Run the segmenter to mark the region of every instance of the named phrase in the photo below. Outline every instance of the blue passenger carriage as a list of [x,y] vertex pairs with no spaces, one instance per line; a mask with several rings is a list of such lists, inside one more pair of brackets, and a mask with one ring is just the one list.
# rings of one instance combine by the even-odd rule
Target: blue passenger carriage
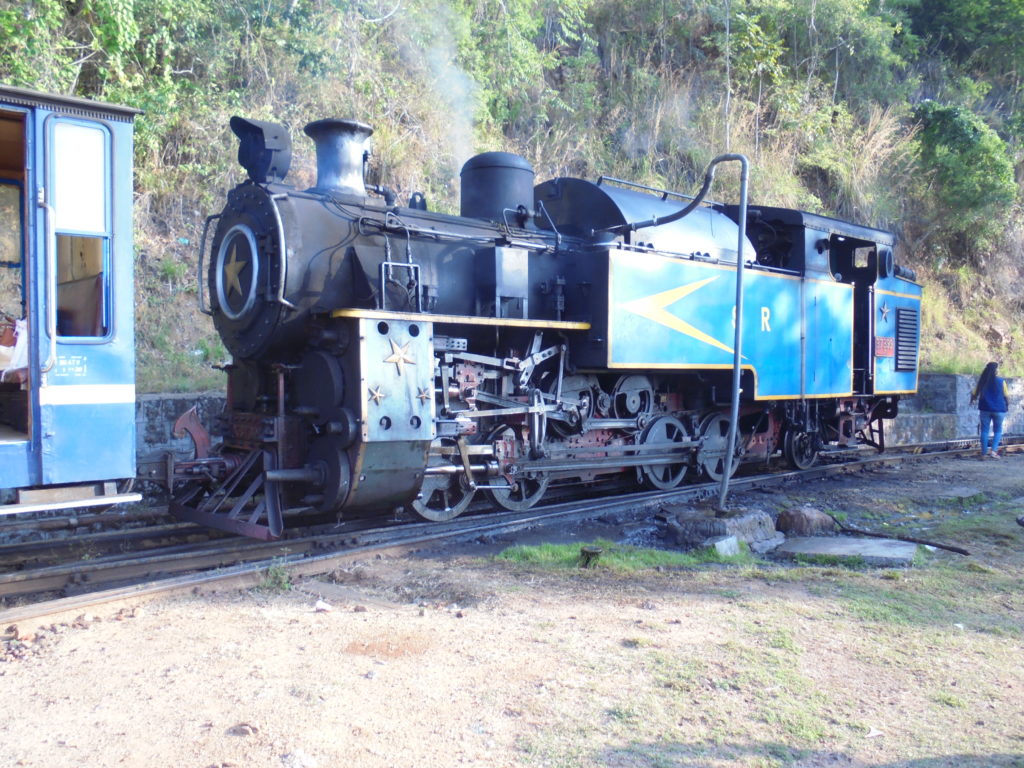
[[133,109],[9,87],[0,87],[0,322],[0,514],[109,504],[140,498],[126,491],[135,472],[133,251],[132,246]]

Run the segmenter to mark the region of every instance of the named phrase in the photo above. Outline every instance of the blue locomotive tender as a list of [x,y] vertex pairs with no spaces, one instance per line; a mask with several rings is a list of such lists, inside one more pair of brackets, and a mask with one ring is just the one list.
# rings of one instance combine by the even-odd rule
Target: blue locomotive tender
[[[430,212],[418,193],[401,206],[390,189],[365,183],[370,126],[352,120],[320,120],[304,128],[316,145],[318,178],[309,190],[287,185],[292,137],[281,125],[235,117],[231,122],[248,179],[229,192],[224,209],[207,220],[199,279],[201,309],[210,314],[234,361],[228,368],[228,404],[219,425],[220,443],[175,466],[173,512],[184,518],[266,539],[280,535],[290,513],[362,514],[405,505],[429,520],[446,520],[463,512],[481,492],[505,509],[529,509],[552,487],[626,479],[667,490],[697,475],[720,479],[740,461],[765,461],[779,452],[795,466],[808,467],[824,448],[865,443],[884,449],[884,420],[897,416],[899,397],[917,388],[921,290],[912,272],[895,265],[890,233],[795,210],[713,204],[696,199],[615,180],[552,179],[534,187],[534,171],[522,157],[498,152],[477,155],[463,166],[460,216]],[[739,389],[732,385],[736,318],[741,317]],[[737,264],[745,264],[742,312],[736,310]]]
[[127,491],[136,472],[132,221],[133,109],[0,86],[0,289],[0,514],[104,505],[141,498]]

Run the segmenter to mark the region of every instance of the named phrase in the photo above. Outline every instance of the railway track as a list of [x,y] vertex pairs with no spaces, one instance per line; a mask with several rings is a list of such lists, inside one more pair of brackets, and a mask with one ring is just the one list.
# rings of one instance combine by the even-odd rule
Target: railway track
[[[353,561],[389,554],[396,554],[489,536],[496,536],[544,525],[565,525],[607,516],[641,516],[664,505],[694,502],[716,496],[719,483],[700,483],[668,491],[633,492],[612,497],[576,499],[519,512],[471,512],[446,523],[374,519],[310,527],[293,533],[290,538],[269,542],[227,536],[195,526],[180,523],[94,534],[88,537],[4,545],[0,549],[0,596],[10,607],[0,612],[0,627],[16,622],[120,599],[177,590],[200,590],[257,585],[271,567],[284,567],[297,576],[323,573]],[[733,477],[729,485],[735,492],[809,481],[835,474],[910,460],[927,455],[967,453],[978,449],[971,440],[908,446],[847,461],[824,462],[807,470]],[[1007,451],[1024,450],[1024,437],[1008,439],[1004,446]]]

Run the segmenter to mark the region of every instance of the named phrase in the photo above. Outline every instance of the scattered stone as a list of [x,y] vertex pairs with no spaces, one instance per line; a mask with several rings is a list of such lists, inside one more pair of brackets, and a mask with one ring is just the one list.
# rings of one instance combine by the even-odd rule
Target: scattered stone
[[315,612],[319,613],[324,612],[330,612],[334,609],[330,604],[325,601],[321,599],[316,601],[314,608]]
[[938,498],[948,499],[964,503],[975,500],[983,496],[984,492],[979,488],[972,486],[953,486],[951,487],[939,488],[935,490],[935,496]]
[[258,725],[249,723],[240,723],[227,729],[226,733],[229,735],[242,736],[249,736],[253,735],[259,731]]
[[748,543],[750,550],[757,554],[764,554],[775,549],[784,543],[787,537],[782,533],[777,530],[772,538]]
[[299,749],[294,751],[280,756],[281,761],[283,768],[317,768],[318,764],[316,760]]
[[703,542],[702,546],[706,548],[713,548],[720,556],[725,557],[734,556],[740,554],[739,541],[734,534],[729,536],[721,536],[709,539]]
[[361,604],[359,605],[355,605],[353,608],[353,612],[359,613],[366,612],[368,610],[366,606]]
[[776,525],[777,530],[789,536],[806,537],[829,535],[836,533],[837,527],[835,520],[828,515],[813,507],[806,505],[802,507],[787,509],[780,513]]
[[884,735],[883,732],[873,727],[871,727],[865,737],[871,739]]
[[1024,515],[1019,515],[1016,519],[1017,524],[1023,527],[1024,527]]
[[668,539],[684,549],[703,545],[706,540],[720,537],[735,536],[738,541],[743,541],[753,548],[753,544],[762,541],[773,541],[776,536],[775,525],[770,515],[763,510],[757,509],[745,510],[720,517],[716,516],[710,511],[698,511],[691,508],[665,507],[663,512],[677,512],[666,516],[666,523],[669,533]]

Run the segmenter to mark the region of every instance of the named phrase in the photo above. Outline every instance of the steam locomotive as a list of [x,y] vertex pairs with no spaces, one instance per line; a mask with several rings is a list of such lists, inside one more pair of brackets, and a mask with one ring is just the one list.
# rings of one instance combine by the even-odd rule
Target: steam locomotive
[[[463,166],[460,216],[431,212],[419,193],[400,206],[393,191],[364,181],[371,127],[354,120],[319,120],[304,127],[317,149],[317,181],[309,190],[287,185],[292,139],[282,125],[236,117],[230,121],[248,179],[229,192],[224,209],[206,221],[199,275],[200,306],[212,319],[234,361],[226,368],[228,400],[215,449],[200,439],[195,459],[175,464],[172,511],[182,518],[264,539],[280,536],[290,513],[311,509],[341,516],[404,507],[431,521],[451,520],[483,494],[501,509],[530,509],[554,486],[592,484],[616,478],[668,490],[699,474],[718,481],[741,461],[764,461],[779,452],[796,467],[808,467],[825,448],[863,443],[884,449],[884,420],[896,417],[899,397],[917,389],[921,289],[912,272],[894,264],[891,233],[796,210],[706,202],[711,173],[697,198],[614,179],[555,178],[534,186],[534,171],[524,158],[499,151],[474,156]],[[734,441],[729,439],[736,338],[742,349]],[[737,312],[738,266],[743,268],[742,312]]]

